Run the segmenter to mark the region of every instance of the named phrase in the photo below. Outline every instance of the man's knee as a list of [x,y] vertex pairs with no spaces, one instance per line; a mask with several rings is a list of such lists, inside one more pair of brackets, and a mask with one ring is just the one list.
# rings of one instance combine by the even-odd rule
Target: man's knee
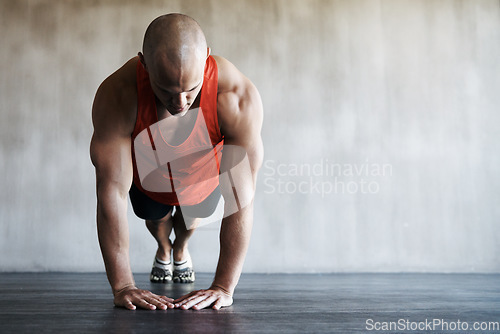
[[176,209],[172,217],[173,219],[173,225],[175,229],[185,229],[185,226],[184,217],[180,208],[178,207],[176,207]]
[[189,230],[190,231],[194,231],[198,226],[203,219],[204,218],[197,218],[186,216],[183,215],[181,210],[177,209],[174,215],[173,223],[174,229],[176,231],[177,231],[181,232]]
[[146,224],[150,225],[154,225],[157,226],[166,223],[171,219],[172,219],[172,211],[170,211],[164,216],[160,218],[156,218],[156,217],[152,219],[145,219]]

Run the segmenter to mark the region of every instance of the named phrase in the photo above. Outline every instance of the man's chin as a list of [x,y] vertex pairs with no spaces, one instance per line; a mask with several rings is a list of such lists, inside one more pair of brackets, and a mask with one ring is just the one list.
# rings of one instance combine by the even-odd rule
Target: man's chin
[[186,106],[184,109],[180,110],[174,110],[168,109],[169,112],[172,116],[179,117],[185,116],[189,109],[189,106]]

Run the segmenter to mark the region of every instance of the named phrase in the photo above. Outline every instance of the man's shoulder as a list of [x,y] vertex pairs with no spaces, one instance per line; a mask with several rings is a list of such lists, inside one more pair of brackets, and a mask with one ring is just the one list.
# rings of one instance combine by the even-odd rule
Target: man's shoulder
[[235,92],[245,84],[243,74],[239,71],[235,65],[225,58],[217,55],[212,55],[217,64],[218,72],[218,92],[221,93]]
[[218,69],[218,106],[221,106],[221,101],[224,106],[228,107],[233,111],[237,110],[242,101],[255,99],[256,98],[261,99],[253,83],[234,65],[229,61],[223,57],[217,56],[213,56],[216,61]]
[[109,76],[102,82],[97,91],[94,102],[93,113],[93,118],[98,121],[104,121],[122,125],[124,131],[133,130],[137,113],[137,99],[136,68],[139,57],[134,57],[128,61],[121,67]]
[[252,128],[259,128],[262,121],[262,104],[259,92],[251,81],[230,62],[225,58],[218,56],[213,56],[217,63],[219,76],[218,85],[218,89],[217,110],[221,132],[226,138],[230,137],[243,136],[247,133],[253,132]]
[[122,66],[117,70],[105,79],[101,85],[100,89],[104,90],[106,94],[112,97],[119,98],[119,100],[123,102],[127,102],[127,97],[137,98],[136,79],[136,68],[138,60],[138,57],[134,57],[128,61]]

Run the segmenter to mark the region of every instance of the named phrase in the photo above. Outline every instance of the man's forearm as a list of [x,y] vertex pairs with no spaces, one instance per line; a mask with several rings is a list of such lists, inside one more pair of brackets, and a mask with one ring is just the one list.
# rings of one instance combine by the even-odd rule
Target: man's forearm
[[129,237],[128,224],[126,215],[127,209],[127,202],[119,196],[107,196],[107,198],[98,202],[97,211],[97,224],[99,241],[108,279],[114,293],[122,289],[135,284],[130,266],[129,253]]
[[224,289],[232,295],[240,277],[250,239],[253,221],[253,201],[248,206],[237,212],[223,219],[220,232],[220,250],[219,259],[214,280],[212,286]]

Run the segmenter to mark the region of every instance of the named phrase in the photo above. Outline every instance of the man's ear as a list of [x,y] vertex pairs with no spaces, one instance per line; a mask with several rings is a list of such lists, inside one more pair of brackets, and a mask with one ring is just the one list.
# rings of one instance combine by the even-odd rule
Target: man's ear
[[146,70],[147,72],[147,66],[146,64],[144,55],[140,52],[138,53],[139,59],[140,61],[143,66]]

